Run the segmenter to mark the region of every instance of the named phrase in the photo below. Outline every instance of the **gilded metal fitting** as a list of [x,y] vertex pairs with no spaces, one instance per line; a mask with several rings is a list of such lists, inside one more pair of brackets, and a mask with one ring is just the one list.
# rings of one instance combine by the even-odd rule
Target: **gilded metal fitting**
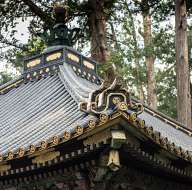
[[47,142],[46,141],[42,141],[41,144],[41,149],[43,150],[47,148]]
[[14,157],[14,155],[12,151],[11,151],[9,152],[8,153],[8,157],[7,155],[8,160],[12,160]]
[[100,114],[100,120],[102,123],[106,123],[108,121],[109,117],[107,114]]
[[59,144],[59,140],[58,136],[54,136],[52,140],[53,145],[58,145]]
[[88,123],[88,127],[91,129],[95,128],[96,126],[96,122],[94,120],[90,120]]
[[69,140],[71,138],[71,134],[69,132],[65,131],[64,134],[64,138],[65,140]]
[[35,145],[30,145],[29,151],[31,154],[35,152],[36,150],[36,149]]
[[19,148],[18,155],[19,157],[23,157],[25,153],[25,152],[24,148]]
[[83,128],[81,126],[77,126],[76,131],[77,134],[79,135],[83,134]]

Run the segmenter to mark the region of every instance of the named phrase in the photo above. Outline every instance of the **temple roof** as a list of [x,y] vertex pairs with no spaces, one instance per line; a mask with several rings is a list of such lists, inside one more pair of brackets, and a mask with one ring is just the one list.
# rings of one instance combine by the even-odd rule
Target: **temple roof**
[[0,151],[3,155],[10,150],[15,152],[19,147],[28,148],[31,144],[36,145],[44,140],[48,140],[54,136],[58,136],[63,135],[64,132],[73,133],[78,125],[82,127],[92,117],[80,111],[78,105],[81,100],[88,98],[88,94],[92,91],[97,88],[97,85],[92,84],[76,75],[72,70],[70,66],[63,62],[63,65],[59,66],[59,73],[52,76],[48,76],[37,81],[30,82],[21,84],[20,86],[11,90],[4,95],[1,95],[0,104],[1,105],[0,112],[1,123],[0,126]]
[[[52,64],[41,67],[38,67],[34,70],[30,70],[26,72],[19,78],[4,85],[0,89],[1,93],[0,98],[0,135],[0,153],[5,156],[9,151],[16,152],[21,148],[26,149],[30,147],[30,145],[38,146],[44,141],[49,140],[55,136],[59,137],[65,134],[66,136],[74,133],[78,126],[82,128],[86,125],[88,121],[96,118],[86,113],[79,110],[79,102],[88,100],[90,93],[94,91],[100,86],[96,84],[96,78],[92,79],[91,78],[93,74],[82,68],[62,61],[62,63]],[[40,72],[40,69],[44,71],[40,74],[35,75],[33,79],[34,73]],[[88,75],[89,80],[84,78],[83,74]],[[28,75],[32,76],[29,80]],[[77,53],[75,49],[73,53]],[[34,59],[37,60],[36,56]]]
[[131,98],[129,93],[121,85],[117,79],[110,84],[103,82],[96,73],[96,67],[95,62],[83,56],[71,48],[61,47],[44,53],[40,56],[36,56],[25,61],[26,67],[25,71],[21,77],[0,87],[0,147],[1,161],[16,159],[26,155],[33,154],[36,150],[40,151],[52,147],[57,146],[60,142],[64,143],[78,136],[88,133],[97,126],[101,126],[117,117],[122,117],[128,121],[124,124],[128,131],[142,141],[147,139],[171,154],[188,162],[192,162],[192,131],[184,127],[176,121],[143,105],[136,100]]

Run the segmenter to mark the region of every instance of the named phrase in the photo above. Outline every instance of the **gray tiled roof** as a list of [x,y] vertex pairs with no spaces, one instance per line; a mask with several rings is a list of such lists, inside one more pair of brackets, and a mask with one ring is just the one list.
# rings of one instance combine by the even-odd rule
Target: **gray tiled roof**
[[59,72],[53,76],[49,76],[46,78],[20,85],[18,88],[14,88],[6,94],[0,96],[0,154],[6,154],[9,150],[14,151],[21,147],[26,148],[30,146],[31,144],[38,145],[41,141],[46,140],[56,135],[63,135],[64,131],[72,132],[76,129],[77,125],[83,126],[94,116],[90,116],[85,113],[80,111],[78,105],[80,101],[88,98],[89,93],[98,87],[94,84],[82,78],[78,77],[69,65],[65,63],[59,67]]
[[[147,108],[142,114],[138,116],[140,118],[144,120],[145,120],[146,126],[150,127],[151,125],[155,131],[160,132],[163,137],[167,137],[171,143],[172,142],[176,144],[175,145],[182,147],[185,150],[192,151],[192,137],[187,134],[189,133],[185,133],[182,131],[177,129],[176,126],[178,126],[177,124],[170,122],[166,122],[167,119],[164,120],[160,119],[158,114],[153,115],[153,114],[147,111]],[[150,109],[149,111],[151,111]]]
[[[32,82],[22,83],[18,88],[14,88],[6,94],[0,96],[0,154],[6,154],[9,150],[16,151],[19,147],[27,148],[32,144],[37,145],[44,140],[47,140],[56,135],[63,135],[64,131],[72,132],[76,129],[77,125],[84,127],[90,119],[96,120],[96,117],[80,111],[79,104],[82,100],[83,102],[88,101],[90,93],[99,88],[99,86],[77,75],[73,70],[71,64],[64,63],[59,66],[59,72],[52,76]],[[169,120],[170,119],[160,117],[157,113],[147,108],[141,115],[137,116],[145,121],[148,127],[152,126],[154,130],[160,132],[163,137],[167,137],[172,142],[186,150],[192,151],[192,137],[180,130],[177,129],[177,124]]]

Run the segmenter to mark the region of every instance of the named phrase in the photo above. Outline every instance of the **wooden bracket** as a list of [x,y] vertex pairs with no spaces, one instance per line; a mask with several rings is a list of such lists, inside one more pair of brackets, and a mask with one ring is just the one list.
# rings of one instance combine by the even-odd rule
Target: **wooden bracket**
[[124,131],[122,130],[112,130],[111,133],[112,138],[111,143],[111,148],[116,149],[117,149],[121,148],[122,144],[126,142],[126,136]]
[[33,164],[43,164],[48,161],[52,160],[58,156],[60,156],[60,152],[58,151],[54,151],[56,152],[48,152],[44,154],[42,154],[34,158],[32,161]]

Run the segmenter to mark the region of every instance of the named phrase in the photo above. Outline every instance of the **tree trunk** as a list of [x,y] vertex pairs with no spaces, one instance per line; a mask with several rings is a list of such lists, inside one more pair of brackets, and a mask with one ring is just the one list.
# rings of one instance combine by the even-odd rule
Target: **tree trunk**
[[104,12],[104,0],[96,1],[98,0],[89,0],[89,5],[91,9],[90,13],[88,16],[89,22],[89,26],[91,38],[91,54],[92,58],[101,63],[105,63],[108,59],[109,57],[109,53],[107,47],[106,27],[106,16]]
[[134,59],[136,67],[136,77],[138,78],[136,78],[139,97],[139,99],[143,104],[145,100],[144,99],[144,91],[142,82],[140,74],[140,69],[139,54],[138,55],[139,49],[137,41],[136,30],[136,29],[133,16],[130,10],[129,9],[128,3],[126,2],[128,13],[129,11],[129,16],[131,20],[132,24],[132,32],[133,38],[134,50],[133,55],[134,53]]
[[177,111],[178,121],[179,121],[188,127],[191,127],[191,105],[190,84],[189,71],[188,54],[188,50],[187,33],[186,2],[185,0],[176,0],[175,3],[175,16],[176,44],[176,64],[177,84]]
[[143,19],[144,35],[143,33],[144,41],[145,50],[146,56],[145,54],[145,59],[147,70],[147,101],[149,106],[154,109],[157,109],[157,102],[156,87],[156,83],[154,71],[154,67],[155,57],[153,53],[152,38],[152,33],[151,26],[152,24],[151,17],[149,9],[148,2],[146,2],[146,6],[144,10],[143,11]]

